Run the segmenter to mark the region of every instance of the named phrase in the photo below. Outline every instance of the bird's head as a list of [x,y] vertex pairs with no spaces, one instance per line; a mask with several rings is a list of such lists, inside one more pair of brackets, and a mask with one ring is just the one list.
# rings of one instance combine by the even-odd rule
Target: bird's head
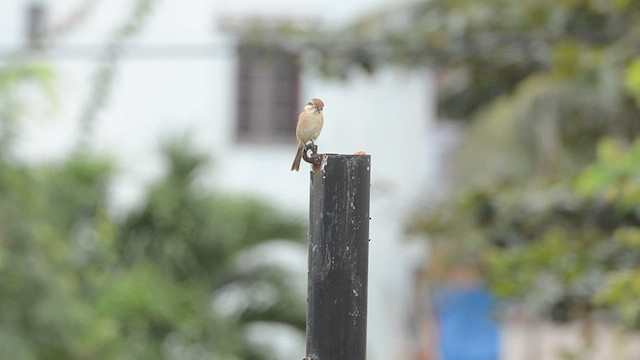
[[324,107],[324,104],[322,100],[317,98],[312,98],[307,104],[305,107],[306,112],[307,111],[322,112]]

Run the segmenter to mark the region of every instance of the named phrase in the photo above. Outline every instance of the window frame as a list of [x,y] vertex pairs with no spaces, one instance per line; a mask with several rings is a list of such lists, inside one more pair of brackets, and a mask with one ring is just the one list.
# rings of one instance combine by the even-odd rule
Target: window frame
[[256,47],[241,42],[237,47],[236,95],[235,138],[236,143],[265,144],[279,144],[290,143],[295,137],[295,129],[299,107],[300,74],[299,55],[281,48]]

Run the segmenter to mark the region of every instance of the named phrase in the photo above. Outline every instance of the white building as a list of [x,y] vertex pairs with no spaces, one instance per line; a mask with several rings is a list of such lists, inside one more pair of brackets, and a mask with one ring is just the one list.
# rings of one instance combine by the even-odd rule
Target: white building
[[[310,18],[329,25],[342,23],[376,9],[398,3],[392,0],[312,1],[274,0],[265,3],[254,0],[158,0],[153,3],[150,14],[140,32],[128,41],[125,53],[117,62],[109,95],[92,128],[91,139],[93,147],[118,159],[121,169],[113,195],[119,206],[128,207],[138,199],[141,188],[162,170],[157,151],[160,140],[176,133],[190,132],[198,146],[212,154],[216,160],[210,183],[231,192],[251,193],[305,219],[308,207],[309,175],[304,171],[292,174],[289,170],[295,151],[295,135],[264,137],[259,133],[272,124],[238,124],[256,120],[255,112],[269,107],[258,94],[250,96],[254,107],[242,121],[238,109],[241,81],[236,40],[220,30],[220,19],[254,16],[265,18]],[[432,162],[426,136],[434,118],[434,97],[430,72],[388,68],[369,76],[355,71],[347,82],[323,79],[303,64],[297,80],[295,111],[299,111],[310,97],[318,97],[325,101],[325,126],[317,142],[320,152],[349,153],[362,150],[372,155],[372,181],[369,301],[369,358],[373,360],[403,359],[409,336],[406,332],[408,297],[412,269],[421,254],[403,244],[403,220],[426,187]],[[18,145],[20,154],[35,161],[60,158],[72,149],[81,125],[80,118],[90,95],[95,75],[100,69],[101,52],[130,13],[135,1],[127,0],[44,0],[36,2],[44,11],[45,25],[57,27],[82,5],[88,7],[87,17],[56,39],[43,55],[56,72],[55,86],[60,102],[58,107],[44,106],[31,108]],[[24,45],[27,22],[34,0],[4,0],[0,14],[0,57]],[[260,93],[259,84],[248,87],[262,95],[270,91],[268,87]],[[269,80],[244,79],[266,85]],[[304,355],[304,344],[300,344],[298,355]],[[295,122],[295,112],[289,121]]]

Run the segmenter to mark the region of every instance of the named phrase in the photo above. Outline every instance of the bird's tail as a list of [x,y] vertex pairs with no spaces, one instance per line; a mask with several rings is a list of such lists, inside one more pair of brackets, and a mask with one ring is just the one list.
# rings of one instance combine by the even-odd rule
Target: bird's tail
[[291,171],[299,171],[299,169],[303,152],[304,146],[299,144],[296,153],[296,155],[293,162],[291,169]]

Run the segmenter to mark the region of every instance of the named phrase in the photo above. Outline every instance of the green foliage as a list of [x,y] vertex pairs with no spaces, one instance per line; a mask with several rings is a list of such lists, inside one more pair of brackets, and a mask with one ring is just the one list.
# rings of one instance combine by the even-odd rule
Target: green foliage
[[629,66],[627,70],[627,77],[626,86],[628,90],[634,97],[637,104],[640,105],[640,59],[635,59]]
[[625,320],[631,324],[637,326],[640,321],[640,303],[638,299],[640,295],[640,282],[638,279],[640,276],[640,270],[634,269],[626,269],[610,274],[606,288],[599,295],[596,300],[603,303],[612,305]]
[[[148,189],[145,203],[137,211],[114,218],[109,209],[108,189],[115,169],[114,162],[88,151],[77,152],[64,161],[32,166],[9,156],[11,139],[15,136],[12,128],[21,117],[25,101],[19,94],[24,86],[48,87],[52,78],[48,69],[25,66],[0,69],[0,109],[2,113],[0,160],[0,305],[0,356],[18,360],[77,359],[270,359],[268,351],[263,351],[245,337],[247,327],[256,322],[283,324],[299,330],[304,328],[304,298],[292,287],[288,272],[276,265],[258,262],[248,267],[241,263],[246,253],[273,240],[303,239],[302,227],[298,222],[283,216],[270,206],[252,199],[206,191],[197,185],[197,180],[207,161],[207,157],[190,149],[187,141],[171,142],[164,150],[168,172]],[[230,301],[243,304],[236,313],[230,315],[212,305],[218,297],[227,294],[230,287],[256,291],[253,297],[246,298],[231,294]],[[264,302],[264,293],[270,294],[270,302]]]
[[[475,1],[423,0],[391,7],[366,14],[356,21],[337,28],[323,28],[314,23],[297,23],[261,24],[253,21],[234,30],[257,47],[281,46],[305,53],[321,73],[331,76],[347,77],[352,69],[357,68],[369,73],[388,63],[411,67],[429,65],[438,69],[440,76],[438,96],[439,113],[450,119],[470,120],[476,112],[502,96],[509,95],[528,77],[534,74],[551,72],[558,77],[590,84],[603,91],[593,92],[593,99],[605,99],[594,104],[597,109],[614,101],[626,101],[620,94],[625,92],[618,82],[634,54],[631,50],[637,47],[636,31],[640,4],[635,1],[593,1],[587,0],[565,1],[533,0],[525,2],[498,0]],[[589,105],[591,97],[584,97],[584,104]],[[593,107],[586,107],[584,113],[589,114]],[[573,101],[579,101],[582,97],[574,96]],[[585,87],[582,94],[590,94]]]
[[200,154],[186,153],[181,145],[176,143],[167,145],[165,152],[169,161],[169,169],[166,178],[151,186],[146,204],[127,219],[121,231],[121,240],[118,247],[123,259],[133,267],[150,262],[166,277],[179,284],[196,284],[209,294],[221,292],[226,288],[238,287],[243,288],[266,287],[266,291],[277,294],[277,299],[266,306],[256,297],[256,304],[249,303],[238,316],[241,323],[255,321],[274,321],[288,324],[299,329],[304,329],[304,304],[289,284],[282,270],[259,264],[247,267],[237,262],[245,253],[256,246],[275,239],[303,239],[300,223],[278,216],[274,208],[255,200],[247,198],[207,193],[193,184],[197,174],[206,159]]
[[581,195],[589,197],[599,196],[610,202],[628,209],[635,209],[640,202],[640,139],[635,141],[631,146],[626,146],[611,139],[604,139],[598,146],[598,161],[588,167],[578,179],[576,184],[577,190]]
[[[116,162],[93,153],[87,143],[66,159],[48,164],[30,164],[11,156],[12,142],[18,135],[18,124],[33,108],[33,99],[44,99],[47,105],[55,104],[54,74],[46,64],[33,63],[17,56],[0,65],[0,309],[0,357],[19,360],[98,359],[238,359],[261,360],[273,359],[271,349],[264,349],[246,335],[252,324],[275,324],[299,331],[304,328],[304,299],[291,283],[291,274],[276,264],[260,261],[248,265],[243,263],[248,253],[273,246],[273,240],[295,244],[304,237],[301,224],[259,200],[207,191],[196,184],[207,163],[207,156],[190,149],[185,139],[169,143],[163,151],[168,172],[147,189],[145,202],[136,210],[116,217],[109,208],[109,192]],[[104,67],[97,73],[95,88],[82,114],[83,137],[89,135],[92,118],[105,102],[118,54],[124,40],[133,35],[141,28],[155,1],[139,0],[133,4],[131,15],[115,34],[107,52]],[[231,312],[218,304],[223,296],[235,311]]]
[[[246,359],[270,359],[259,351],[244,337],[244,328],[254,322],[287,324],[296,329],[304,329],[304,299],[292,288],[286,271],[273,265],[260,263],[247,267],[240,260],[246,252],[273,239],[301,239],[303,234],[300,224],[281,216],[271,207],[252,199],[207,193],[194,184],[206,158],[178,144],[166,150],[169,171],[150,188],[146,202],[120,222],[109,216],[107,191],[113,171],[112,162],[91,154],[76,155],[60,163],[32,166],[4,162],[0,166],[0,284],[0,305],[4,309],[0,315],[0,354],[12,354],[12,359],[176,359],[193,358]],[[215,298],[231,287],[246,289],[259,289],[252,298],[230,297],[233,301],[245,304],[233,317],[219,312],[211,305]],[[272,296],[268,304],[261,299],[265,291]]]
[[[455,240],[460,248],[457,252],[458,256],[465,256],[469,248],[476,248],[475,254],[483,269],[487,280],[497,294],[504,297],[517,298],[534,304],[546,314],[557,320],[579,318],[598,308],[614,310],[623,322],[632,327],[640,326],[640,315],[635,288],[640,288],[640,277],[634,277],[640,267],[640,219],[638,211],[640,140],[629,146],[624,146],[611,139],[604,139],[598,146],[598,159],[577,175],[573,183],[553,182],[534,180],[524,183],[504,183],[499,186],[474,187],[456,201],[438,209],[419,214],[413,223],[414,231],[427,233],[437,241]],[[455,267],[461,264],[449,263]]]
[[597,309],[614,310],[628,326],[639,326],[635,278],[640,265],[638,204],[640,200],[640,112],[640,67],[637,52],[640,3],[632,1],[560,1],[536,0],[523,2],[499,0],[473,1],[424,0],[372,13],[344,27],[331,29],[305,28],[248,26],[236,30],[259,46],[284,46],[309,53],[317,69],[327,75],[346,77],[355,67],[371,73],[385,63],[411,67],[429,65],[438,72],[438,112],[444,118],[470,121],[469,132],[447,169],[453,173],[453,195],[448,201],[415,214],[408,230],[428,235],[434,246],[434,262],[440,267],[472,267],[481,269],[496,293],[536,304],[542,312],[558,320],[587,317]]
[[[110,347],[102,341],[109,340],[108,329],[99,329],[105,325],[92,307],[89,294],[99,283],[103,267],[110,263],[109,257],[103,253],[101,243],[113,242],[111,228],[103,208],[95,202],[106,195],[105,181],[111,172],[107,163],[97,158],[72,158],[56,166],[30,167],[17,164],[2,163],[0,181],[0,232],[2,260],[0,266],[0,291],[3,295],[0,301],[4,310],[0,324],[3,333],[12,334],[0,346],[4,354],[14,354],[14,348],[23,356],[13,358],[37,359],[80,358],[89,355],[103,346]],[[67,189],[68,198],[60,199],[60,189]],[[11,341],[15,336],[21,341]]]
[[16,135],[16,128],[19,120],[24,114],[27,107],[25,98],[26,90],[34,91],[30,95],[43,94],[50,104],[54,104],[57,99],[53,87],[54,76],[51,70],[48,66],[42,64],[27,62],[11,61],[11,60],[0,66],[0,159],[7,157],[10,146]]

